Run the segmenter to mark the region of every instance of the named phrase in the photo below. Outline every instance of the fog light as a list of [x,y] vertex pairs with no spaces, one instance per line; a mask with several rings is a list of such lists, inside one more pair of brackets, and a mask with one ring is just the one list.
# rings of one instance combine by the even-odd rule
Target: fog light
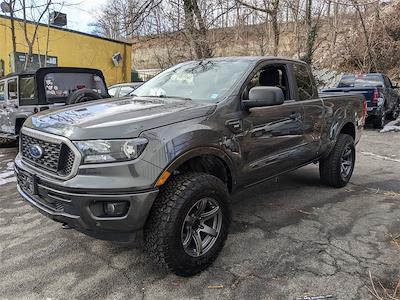
[[104,202],[103,207],[104,205],[104,212],[106,216],[115,217],[120,217],[126,215],[127,212],[129,207],[129,202],[123,201],[125,202]]

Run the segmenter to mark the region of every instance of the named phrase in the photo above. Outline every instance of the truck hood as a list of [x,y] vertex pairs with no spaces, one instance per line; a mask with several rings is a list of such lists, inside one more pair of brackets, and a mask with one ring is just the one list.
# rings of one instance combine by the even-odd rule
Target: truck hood
[[63,136],[73,140],[100,139],[133,138],[138,136],[143,131],[150,129],[209,115],[215,110],[217,104],[203,101],[196,101],[167,98],[163,99],[157,98],[135,97],[133,98],[111,99],[94,101],[67,107],[57,110],[44,112],[34,115],[25,122],[24,126],[45,132]]

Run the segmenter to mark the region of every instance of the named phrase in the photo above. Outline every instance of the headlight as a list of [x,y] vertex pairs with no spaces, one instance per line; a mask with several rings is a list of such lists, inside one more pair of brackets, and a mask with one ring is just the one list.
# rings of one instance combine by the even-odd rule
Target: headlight
[[122,140],[104,140],[82,141],[75,141],[74,143],[81,153],[83,157],[84,163],[97,163],[114,162],[132,160],[138,158],[144,150],[148,143],[148,140],[144,138],[134,138],[136,139]]

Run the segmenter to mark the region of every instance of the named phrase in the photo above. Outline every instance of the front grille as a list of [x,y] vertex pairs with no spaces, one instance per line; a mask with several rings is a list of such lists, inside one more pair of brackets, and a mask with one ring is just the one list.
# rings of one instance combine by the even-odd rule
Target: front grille
[[[34,166],[45,170],[51,173],[61,176],[65,176],[69,175],[72,171],[73,166],[75,158],[74,152],[65,144],[61,143],[56,143],[50,142],[33,137],[21,133],[21,152],[23,159],[34,165]],[[31,146],[39,146],[43,150],[43,154],[40,158],[36,158],[32,156],[31,151]]]

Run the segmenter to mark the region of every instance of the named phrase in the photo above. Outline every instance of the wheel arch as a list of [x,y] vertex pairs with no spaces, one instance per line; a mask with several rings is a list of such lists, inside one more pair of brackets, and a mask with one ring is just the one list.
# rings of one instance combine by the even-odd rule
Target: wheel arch
[[229,191],[232,192],[236,183],[236,178],[233,164],[229,156],[223,151],[217,148],[211,147],[203,147],[201,148],[192,149],[180,155],[173,160],[165,170],[166,170],[172,174],[181,173],[187,171],[194,171],[206,173],[217,177],[223,181],[227,186]]
[[339,134],[347,134],[353,137],[354,140],[356,140],[356,128],[354,124],[352,122],[348,121],[349,122],[344,122],[344,123],[338,132],[338,134],[336,137],[337,140],[337,137]]

